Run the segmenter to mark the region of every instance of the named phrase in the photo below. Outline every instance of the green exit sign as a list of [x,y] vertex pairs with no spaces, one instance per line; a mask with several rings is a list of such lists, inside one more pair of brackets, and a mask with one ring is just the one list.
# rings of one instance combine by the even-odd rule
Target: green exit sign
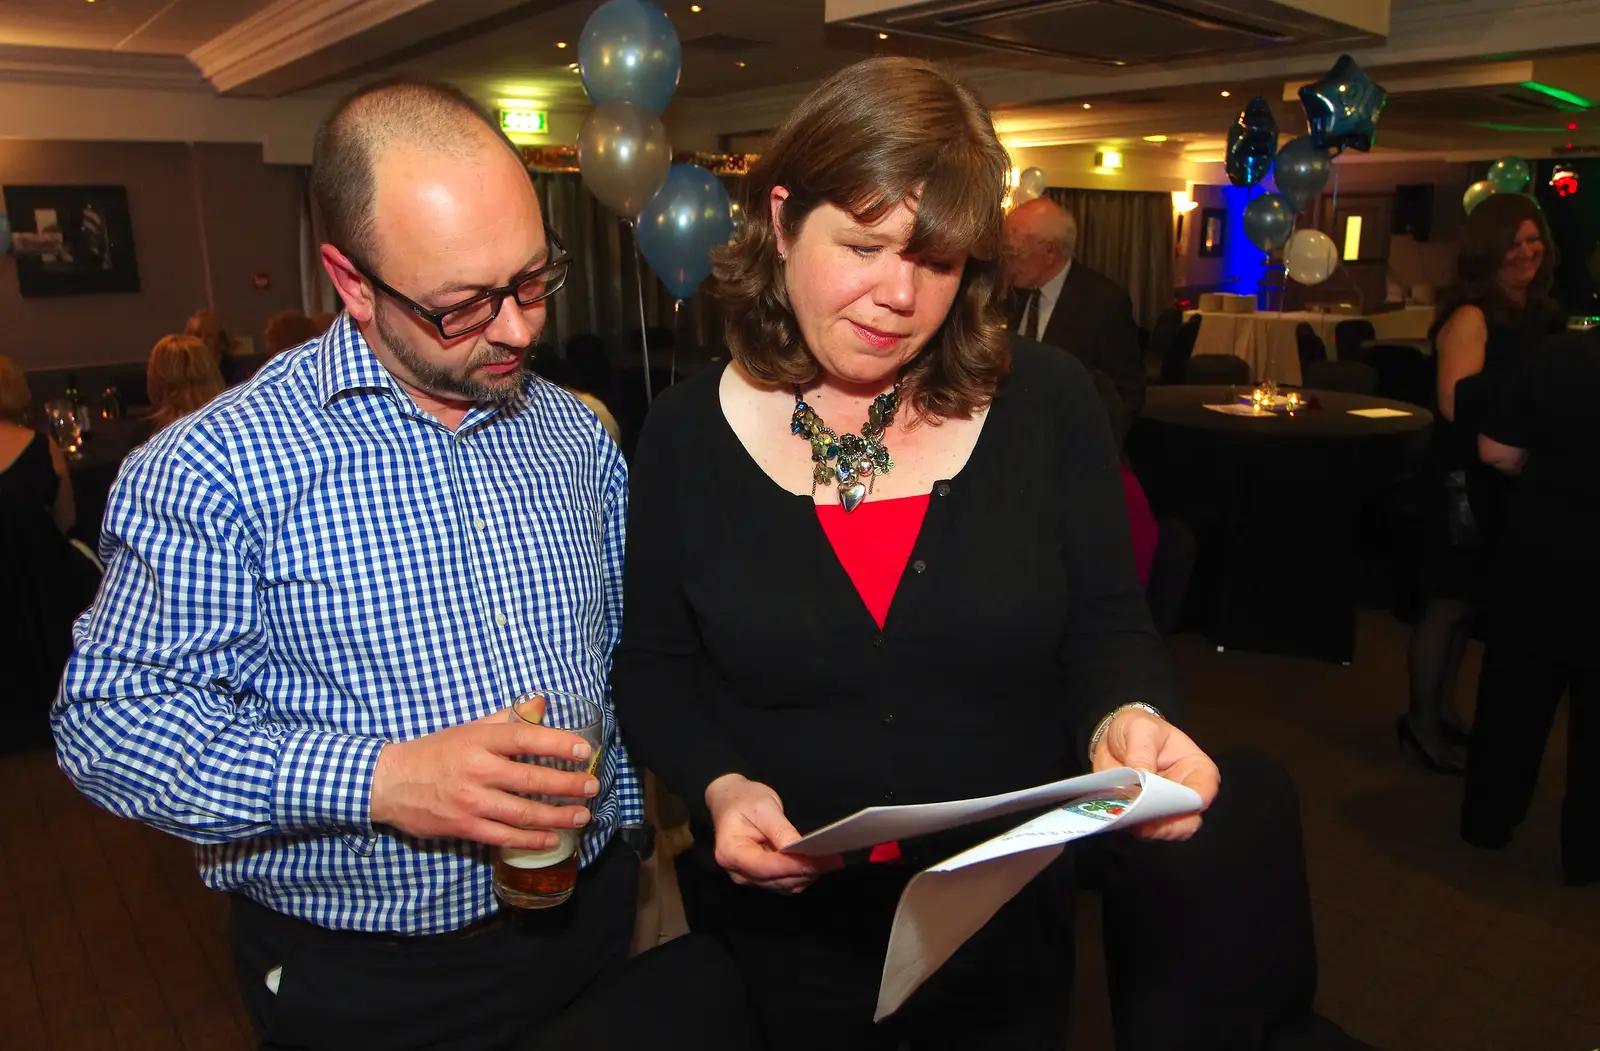
[[502,130],[508,134],[544,134],[548,131],[547,112],[538,110],[518,108],[500,110],[500,125]]

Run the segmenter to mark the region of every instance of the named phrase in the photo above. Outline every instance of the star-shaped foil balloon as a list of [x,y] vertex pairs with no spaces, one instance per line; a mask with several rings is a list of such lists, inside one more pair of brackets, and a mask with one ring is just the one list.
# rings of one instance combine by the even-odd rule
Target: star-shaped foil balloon
[[1329,72],[1319,80],[1300,88],[1299,95],[1305,109],[1311,138],[1316,147],[1342,151],[1349,147],[1364,152],[1370,150],[1375,137],[1375,126],[1387,99],[1387,91],[1372,81],[1350,55],[1341,56]]

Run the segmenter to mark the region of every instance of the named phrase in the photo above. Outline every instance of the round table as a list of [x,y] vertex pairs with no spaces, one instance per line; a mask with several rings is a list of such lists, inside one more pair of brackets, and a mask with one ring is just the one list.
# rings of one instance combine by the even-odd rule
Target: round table
[[[1219,386],[1159,386],[1150,388],[1144,410],[1129,436],[1128,452],[1157,516],[1183,518],[1201,543],[1189,604],[1207,635],[1220,647],[1305,656],[1348,663],[1354,654],[1356,541],[1363,500],[1386,491],[1412,465],[1420,465],[1432,416],[1417,406],[1364,395],[1315,390],[1302,392],[1317,406],[1293,414],[1232,415],[1206,408],[1231,402],[1241,391]],[[1406,414],[1375,418],[1350,414],[1371,408]]]

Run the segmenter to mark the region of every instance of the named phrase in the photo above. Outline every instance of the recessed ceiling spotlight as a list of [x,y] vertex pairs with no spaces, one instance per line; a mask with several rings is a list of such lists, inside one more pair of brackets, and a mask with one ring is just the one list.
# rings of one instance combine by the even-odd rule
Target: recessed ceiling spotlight
[[1082,104],[1082,109],[1088,110],[1092,108],[1092,104],[1087,102]]
[[1227,98],[1231,97],[1231,91],[1225,89],[1220,92],[1220,96],[1223,98]]
[[735,65],[739,68],[746,68],[746,62],[742,60],[736,60]]
[[889,40],[889,35],[884,32],[879,32],[877,35],[880,41]]
[[568,43],[564,41],[558,41],[555,46],[559,49],[564,49],[568,47]]
[[689,10],[693,13],[701,13],[703,9],[700,4],[691,4]]
[[1162,143],[1168,141],[1168,136],[1161,134],[1155,135],[1147,135],[1143,137],[1145,141],[1155,143]]

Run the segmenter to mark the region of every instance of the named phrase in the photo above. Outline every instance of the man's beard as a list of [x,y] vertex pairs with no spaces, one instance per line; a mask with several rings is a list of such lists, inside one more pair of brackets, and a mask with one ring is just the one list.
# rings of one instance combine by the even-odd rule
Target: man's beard
[[477,351],[462,367],[450,368],[432,363],[414,350],[404,335],[386,322],[384,312],[380,309],[374,314],[378,333],[388,350],[409,373],[419,388],[433,395],[457,398],[471,402],[505,405],[515,401],[522,391],[527,370],[527,357],[522,355],[517,369],[495,377],[496,382],[491,383],[473,378],[474,371],[484,365],[500,363],[519,356],[519,349],[490,344]]

